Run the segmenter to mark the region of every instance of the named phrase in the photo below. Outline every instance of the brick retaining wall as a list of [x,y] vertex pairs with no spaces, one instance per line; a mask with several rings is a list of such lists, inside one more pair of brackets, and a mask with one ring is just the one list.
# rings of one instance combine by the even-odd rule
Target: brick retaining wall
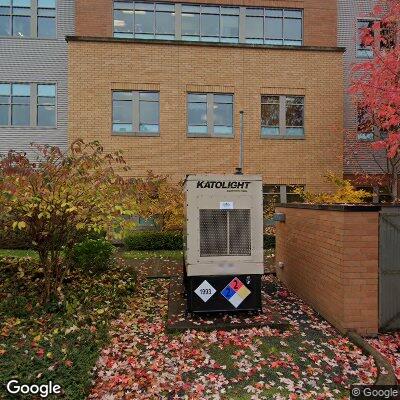
[[312,206],[308,208],[278,207],[276,211],[286,214],[286,221],[277,223],[276,261],[285,263],[283,268],[277,267],[278,277],[293,291],[342,332],[355,331],[361,335],[372,336],[378,332],[378,238],[379,212],[377,207],[327,206]]

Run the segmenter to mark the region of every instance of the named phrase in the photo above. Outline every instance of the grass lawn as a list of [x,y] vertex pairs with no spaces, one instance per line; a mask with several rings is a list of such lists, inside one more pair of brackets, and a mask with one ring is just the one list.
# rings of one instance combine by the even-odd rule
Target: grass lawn
[[178,261],[182,261],[183,253],[182,251],[168,250],[160,250],[158,251],[125,251],[121,254],[124,258],[129,259],[143,260],[156,259],[171,260]]
[[38,254],[36,251],[32,250],[16,250],[0,249],[0,258],[3,257],[19,257],[17,258],[24,257],[31,257],[35,259],[38,259]]

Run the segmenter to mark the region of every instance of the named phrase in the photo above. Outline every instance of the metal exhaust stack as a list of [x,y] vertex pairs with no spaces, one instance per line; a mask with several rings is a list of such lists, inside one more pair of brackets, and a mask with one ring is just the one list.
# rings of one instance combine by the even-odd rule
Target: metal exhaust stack
[[239,161],[239,165],[236,169],[236,175],[242,175],[243,173],[243,164],[244,160],[243,159],[244,155],[243,151],[244,141],[244,111],[240,111],[240,142]]

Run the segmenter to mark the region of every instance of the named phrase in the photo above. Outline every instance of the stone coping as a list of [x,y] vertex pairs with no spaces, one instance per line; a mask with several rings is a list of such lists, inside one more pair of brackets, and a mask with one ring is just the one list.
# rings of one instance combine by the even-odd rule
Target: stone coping
[[295,203],[283,204],[281,203],[276,205],[276,208],[287,208],[304,209],[315,210],[330,211],[353,212],[374,212],[381,211],[381,209],[389,207],[396,207],[400,212],[400,205],[385,205],[363,204],[315,204],[299,203]]
[[86,36],[66,35],[65,40],[69,42],[77,41],[90,42],[126,43],[141,43],[173,45],[202,46],[249,48],[254,48],[258,49],[261,48],[273,50],[283,50],[306,51],[335,52],[344,53],[346,49],[342,47],[314,46],[300,46],[278,45],[251,44],[247,43],[227,43],[194,41],[176,40],[147,39],[129,38],[100,37]]

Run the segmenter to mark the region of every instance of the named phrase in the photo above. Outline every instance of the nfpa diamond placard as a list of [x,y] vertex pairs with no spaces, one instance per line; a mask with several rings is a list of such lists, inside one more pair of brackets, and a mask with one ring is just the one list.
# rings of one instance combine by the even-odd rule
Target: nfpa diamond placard
[[207,302],[216,292],[215,288],[207,281],[205,279],[199,287],[194,291],[203,301],[203,302]]
[[221,292],[222,295],[236,308],[252,293],[236,276]]

